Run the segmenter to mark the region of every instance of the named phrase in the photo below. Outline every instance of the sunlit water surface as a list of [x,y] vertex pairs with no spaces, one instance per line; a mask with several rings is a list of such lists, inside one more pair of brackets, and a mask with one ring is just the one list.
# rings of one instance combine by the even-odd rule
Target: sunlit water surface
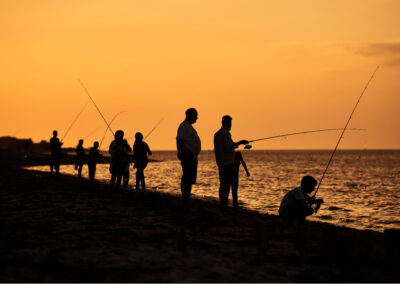
[[[365,229],[382,230],[386,228],[400,228],[400,150],[394,150],[368,150],[352,151],[337,151],[317,196],[324,198],[325,202],[318,214],[309,219],[332,223],[337,225]],[[298,186],[303,175],[308,174],[312,175],[319,180],[330,156],[331,151],[241,151],[251,174],[248,178],[243,169],[240,170],[239,205],[264,213],[277,214],[281,199],[288,190]],[[181,167],[174,151],[156,151],[151,158],[161,161],[150,163],[145,171],[147,187],[151,190],[156,190],[180,195],[180,187]],[[219,179],[213,151],[205,151],[200,154],[197,182],[191,193],[199,197],[209,197],[218,198]],[[100,163],[97,167],[96,178],[107,182],[110,178],[109,165]],[[61,172],[67,174],[77,174],[72,165],[62,165]],[[131,168],[131,177],[130,184],[132,187],[135,179],[135,170]],[[42,171],[49,171],[49,166],[30,167]],[[87,177],[87,166],[84,166],[83,175]]]

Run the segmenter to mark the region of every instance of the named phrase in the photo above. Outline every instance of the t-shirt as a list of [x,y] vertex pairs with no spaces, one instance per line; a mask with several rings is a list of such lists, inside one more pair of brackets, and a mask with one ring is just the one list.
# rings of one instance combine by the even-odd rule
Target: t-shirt
[[298,187],[286,193],[286,194],[282,200],[279,210],[279,213],[282,213],[285,209],[285,207],[297,201],[305,200],[305,197],[304,192],[301,187]]
[[148,162],[147,153],[150,153],[150,151],[149,147],[147,143],[142,141],[135,141],[133,147],[135,160],[138,161],[143,162]]
[[[185,121],[182,122],[178,128],[177,135],[176,139],[181,139],[185,148],[191,152],[194,156],[196,159],[201,150],[201,142],[199,137],[196,131],[193,127],[192,124],[185,120]],[[178,151],[178,157],[181,157],[181,155],[179,147],[177,147]]]
[[227,165],[234,164],[235,154],[235,144],[232,139],[231,136],[230,131],[225,127],[221,127],[221,129],[214,134],[214,148],[216,159],[218,166],[223,166]]
[[61,145],[62,145],[59,140],[58,138],[54,137],[53,136],[50,140],[51,154],[54,155],[60,155],[61,153]]
[[99,155],[99,154],[98,150],[92,147],[91,149],[90,147],[88,158],[88,164],[95,164],[97,163],[97,159]]

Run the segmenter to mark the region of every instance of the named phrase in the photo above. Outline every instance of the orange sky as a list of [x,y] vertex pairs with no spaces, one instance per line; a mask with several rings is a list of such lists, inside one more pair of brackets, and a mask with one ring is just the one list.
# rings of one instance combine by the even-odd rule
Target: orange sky
[[[350,127],[367,128],[364,132],[348,132],[339,148],[400,148],[400,127],[398,116],[400,109],[400,1],[394,0],[310,1],[299,0],[190,1],[150,0],[30,1],[0,0],[0,136],[11,135],[22,138],[31,137],[37,142],[50,137],[53,129],[58,129],[61,137],[88,99],[76,78],[80,77],[109,121],[118,111],[127,111],[114,120],[112,130],[123,129],[129,138],[138,130],[146,134],[160,119],[164,119],[159,128],[148,138],[151,149],[174,149],[177,126],[184,118],[184,110],[189,107],[196,107],[199,112],[199,119],[195,126],[202,140],[203,149],[212,149],[213,134],[219,129],[221,117],[229,113],[233,118],[232,136],[234,140],[251,139],[314,129],[343,127],[367,80],[377,65],[381,66],[354,115]],[[330,132],[298,136],[255,143],[253,149],[333,149],[340,134]],[[95,108],[90,104],[65,139],[65,146],[75,146],[78,140],[98,129],[84,144],[88,147],[95,140],[101,140],[105,126]],[[103,148],[112,140],[109,133]]]

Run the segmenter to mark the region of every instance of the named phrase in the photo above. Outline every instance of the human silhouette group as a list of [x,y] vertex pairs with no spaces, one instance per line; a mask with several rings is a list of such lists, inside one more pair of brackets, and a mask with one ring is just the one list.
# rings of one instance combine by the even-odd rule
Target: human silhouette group
[[[241,145],[249,145],[249,140],[233,141],[230,133],[232,126],[232,116],[224,115],[221,121],[221,127],[214,135],[214,149],[219,178],[219,203],[221,211],[228,213],[228,202],[230,191],[232,191],[232,201],[234,213],[238,209],[239,166],[242,165],[248,177],[250,174],[240,151],[235,150]],[[143,135],[139,131],[135,135],[135,141],[132,148],[124,137],[124,131],[118,130],[114,133],[114,139],[108,148],[111,155],[110,169],[111,177],[110,186],[112,190],[120,190],[122,182],[124,188],[128,188],[131,163],[136,170],[136,190],[146,191],[146,187],[144,171],[148,163],[148,155],[152,155],[149,145],[143,140]],[[177,155],[181,163],[182,172],[181,183],[181,188],[183,208],[188,211],[192,187],[197,179],[198,157],[201,151],[201,140],[193,125],[198,119],[198,111],[194,108],[190,108],[185,111],[185,119],[178,127],[176,139]],[[303,223],[306,217],[317,212],[324,200],[310,196],[317,183],[312,176],[304,176],[299,187],[287,193],[282,200],[279,210],[279,214],[286,223],[293,224]],[[78,170],[78,177],[82,178],[82,168],[87,157],[89,173],[89,179],[92,183],[95,179],[96,164],[102,156],[99,151],[99,143],[95,141],[87,156],[83,147],[84,140],[80,139],[76,149],[75,169]],[[63,144],[57,137],[57,131],[53,131],[53,136],[50,140],[51,153],[50,160],[51,174],[55,169],[55,175],[59,177],[59,169],[61,161],[61,148]]]

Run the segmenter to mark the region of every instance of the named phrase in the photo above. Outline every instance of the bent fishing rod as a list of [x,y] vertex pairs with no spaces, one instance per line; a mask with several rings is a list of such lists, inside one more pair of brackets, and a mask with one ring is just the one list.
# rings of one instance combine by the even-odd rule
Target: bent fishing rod
[[109,130],[112,134],[114,137],[114,133],[111,128],[109,124],[106,120],[102,113],[101,112],[97,105],[94,101],[92,97],[88,91],[79,78],[77,78],[80,84],[86,93],[89,97],[92,102],[102,118],[106,124],[107,125],[107,129],[109,129]]
[[62,143],[63,141],[69,132],[72,127],[78,119],[85,109],[89,103],[89,102],[88,100],[84,106],[73,120],[69,127],[68,128],[61,140]]
[[99,127],[96,128],[96,129],[91,132],[86,136],[82,139],[85,140],[91,136],[101,128]]
[[[111,120],[109,125],[111,126],[112,122],[121,114],[126,112],[128,111],[121,111],[119,112],[115,115],[114,116]],[[106,129],[99,145],[99,149],[100,149],[102,144],[107,132],[108,128],[106,128]]]
[[143,141],[150,136],[150,135],[161,123],[164,119],[163,117],[149,132],[143,139]]
[[313,196],[314,199],[321,185],[325,175],[329,167],[335,153],[347,128],[352,117],[360,101],[369,85],[373,78],[379,67],[378,65],[367,82],[358,99],[356,104],[353,109],[346,123],[335,147],[332,153],[325,169],[317,187],[316,191]]
[[[153,134],[152,133],[161,123],[164,119],[164,118],[160,120],[148,133],[144,136],[143,141],[151,135],[149,134]],[[129,139],[135,137],[135,135],[133,135],[128,138]]]
[[[251,143],[265,140],[278,138],[290,136],[294,135],[298,135],[312,133],[320,132],[331,131],[343,130],[343,128],[332,128],[328,129],[324,129],[314,130],[307,131],[297,132],[286,134],[279,135],[267,137],[258,139],[250,140],[247,142]],[[351,129],[348,130],[364,130],[366,129],[353,128]]]

